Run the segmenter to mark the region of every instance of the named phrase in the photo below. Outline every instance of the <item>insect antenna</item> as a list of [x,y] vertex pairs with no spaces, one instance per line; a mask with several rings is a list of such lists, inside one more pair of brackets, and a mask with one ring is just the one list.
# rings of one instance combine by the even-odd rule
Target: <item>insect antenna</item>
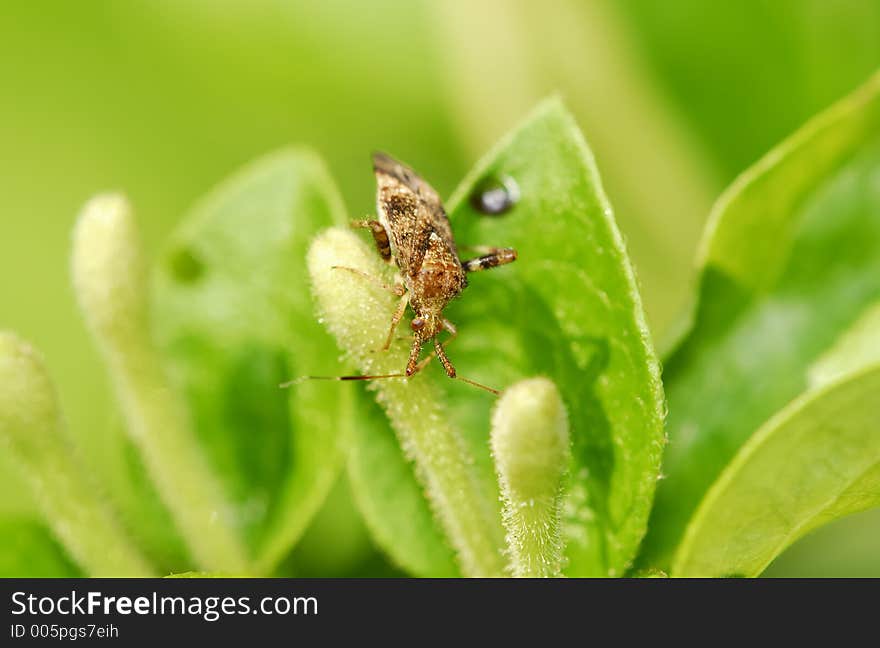
[[491,393],[496,396],[500,396],[501,392],[500,391],[464,377],[460,376],[455,376],[456,379],[478,388],[482,389]]
[[327,380],[350,381],[354,381],[395,378],[407,378],[406,374],[402,373],[394,373],[392,374],[368,375],[325,376],[302,376],[283,383],[279,384],[279,388],[287,388],[301,383],[307,380]]
[[[362,381],[379,379],[404,378],[409,377],[404,373],[395,373],[391,374],[365,375],[329,376],[302,376],[279,384],[279,388],[287,388],[299,384],[308,380],[326,380],[349,381]],[[501,395],[500,391],[477,382],[457,375],[456,379],[478,388],[486,391],[496,396]]]

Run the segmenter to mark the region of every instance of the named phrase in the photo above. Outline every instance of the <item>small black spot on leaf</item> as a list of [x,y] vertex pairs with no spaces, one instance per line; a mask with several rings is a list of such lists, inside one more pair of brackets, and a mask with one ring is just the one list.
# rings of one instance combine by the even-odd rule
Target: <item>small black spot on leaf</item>
[[172,252],[169,258],[169,267],[172,275],[178,282],[188,284],[197,282],[204,274],[205,270],[204,264],[198,256],[190,249],[186,247],[176,249]]
[[478,182],[470,197],[470,201],[473,208],[483,214],[491,216],[499,216],[507,212],[519,201],[520,195],[518,186],[514,180],[508,176],[495,177],[489,176]]

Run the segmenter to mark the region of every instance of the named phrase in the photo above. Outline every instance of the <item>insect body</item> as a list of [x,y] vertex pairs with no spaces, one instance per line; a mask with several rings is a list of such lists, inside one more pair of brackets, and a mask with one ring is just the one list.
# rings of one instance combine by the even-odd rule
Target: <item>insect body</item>
[[[411,322],[413,341],[405,373],[379,376],[343,376],[341,380],[359,380],[411,376],[425,366],[432,356],[419,363],[421,347],[431,340],[436,354],[450,378],[456,378],[495,393],[493,389],[458,376],[443,347],[457,335],[456,327],[443,316],[443,310],[467,285],[467,274],[512,262],[518,257],[516,251],[510,248],[477,248],[483,255],[472,259],[461,261],[448,218],[436,191],[407,166],[382,153],[374,153],[373,164],[377,182],[377,204],[378,220],[354,221],[352,227],[370,229],[379,253],[387,263],[395,263],[400,271],[402,286],[385,286],[400,297],[398,307],[392,316],[388,335],[383,349],[389,349],[397,325],[403,317],[408,303],[415,314]],[[437,337],[444,329],[452,336],[441,344]],[[336,267],[362,275],[357,269]]]

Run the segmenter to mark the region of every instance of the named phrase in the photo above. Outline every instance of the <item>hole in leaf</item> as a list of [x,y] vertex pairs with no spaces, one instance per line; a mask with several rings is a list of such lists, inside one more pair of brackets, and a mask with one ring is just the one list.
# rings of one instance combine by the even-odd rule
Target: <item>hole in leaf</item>
[[169,267],[172,274],[178,282],[187,284],[196,282],[204,275],[205,269],[204,263],[198,257],[190,248],[184,247],[173,251],[170,256],[169,261]]
[[470,201],[473,208],[483,214],[491,216],[499,216],[505,214],[519,201],[520,195],[519,188],[514,179],[508,176],[489,176],[478,182],[470,197]]

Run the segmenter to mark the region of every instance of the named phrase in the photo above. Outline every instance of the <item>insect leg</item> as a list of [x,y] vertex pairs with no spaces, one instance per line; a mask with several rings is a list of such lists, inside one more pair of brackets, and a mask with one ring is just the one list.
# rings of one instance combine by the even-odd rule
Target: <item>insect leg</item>
[[454,367],[446,354],[444,347],[435,336],[433,342],[436,354],[444,368],[449,378],[456,378],[456,371]]
[[[417,373],[430,363],[434,356],[430,355],[420,362],[418,360],[423,340],[419,336],[415,336],[414,338],[410,356],[406,371],[406,376],[411,376]],[[449,342],[452,338],[441,344],[435,335],[433,340],[435,351],[449,377],[454,378],[456,374],[454,367],[446,355],[443,347],[445,343]]]
[[417,361],[421,350],[422,340],[421,336],[417,333],[414,333],[410,355],[405,372],[407,376],[411,376],[418,372],[423,366]]
[[359,276],[377,285],[383,289],[399,297],[405,296],[406,292],[405,287],[399,284],[391,285],[387,284],[377,277],[358,269],[346,266],[331,266],[331,269],[338,270],[343,270]]
[[[445,352],[444,345],[454,339],[455,335],[452,336],[443,343],[439,343],[436,337],[434,339],[435,352],[443,365],[448,377],[456,379],[489,392],[497,396],[502,392],[483,384],[467,378],[457,375],[456,371],[454,367]],[[451,325],[454,332],[454,326]]]
[[[448,319],[444,318],[442,321],[443,328],[450,333],[450,337],[445,340],[441,343],[441,347],[444,347],[456,338],[458,334],[457,328]],[[418,364],[414,373],[420,371],[432,361],[435,356],[433,355],[429,355],[420,362]]]
[[[419,372],[433,359],[433,355],[429,356],[420,362],[418,361],[423,341],[419,335],[414,335],[410,356],[405,373],[399,374],[362,375],[338,376],[305,376],[280,384],[279,387],[284,388],[301,383],[306,380],[314,380],[365,381],[370,380],[396,378],[407,378]],[[444,346],[457,337],[457,329],[452,323],[444,318],[442,327],[452,335],[442,343],[437,340],[436,335],[433,339],[435,351],[449,377],[457,379],[498,396],[501,392],[488,386],[458,375],[445,353]]]
[[465,272],[474,272],[488,269],[513,262],[517,259],[517,251],[511,248],[474,248],[486,252],[479,257],[461,262]]
[[370,229],[378,251],[383,260],[390,264],[392,256],[388,233],[379,221],[375,220],[360,220],[350,222],[351,228],[362,229]]
[[401,297],[399,304],[392,317],[392,320],[386,340],[381,350],[388,350],[390,346],[396,329],[405,312],[406,307],[410,296],[405,292]]
[[[489,392],[497,396],[500,395],[499,391],[485,385],[461,376],[456,375],[455,370],[445,353],[445,346],[456,338],[458,334],[458,330],[452,322],[445,318],[442,321],[443,328],[450,333],[450,337],[446,339],[443,343],[438,345],[435,337],[435,349],[439,358],[443,362],[449,376],[457,379],[473,386]],[[451,369],[452,373],[448,370]]]

